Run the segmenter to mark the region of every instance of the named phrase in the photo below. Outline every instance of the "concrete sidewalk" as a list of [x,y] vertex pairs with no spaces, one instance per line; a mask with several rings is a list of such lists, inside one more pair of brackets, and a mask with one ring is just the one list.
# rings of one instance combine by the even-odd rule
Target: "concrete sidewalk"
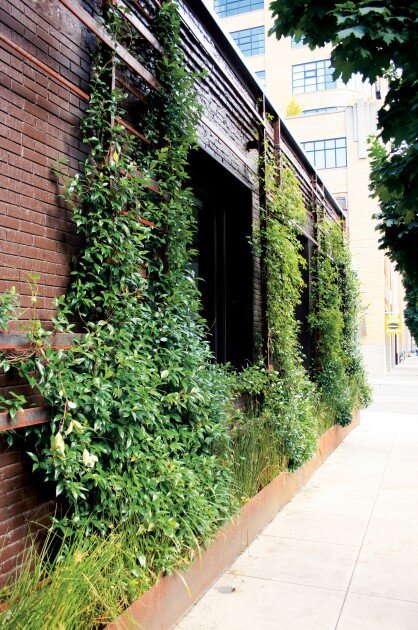
[[178,630],[355,630],[418,630],[418,359],[414,358],[396,368],[384,382],[375,385],[375,402],[362,416],[361,425],[351,433],[304,488],[285,508],[181,622]]

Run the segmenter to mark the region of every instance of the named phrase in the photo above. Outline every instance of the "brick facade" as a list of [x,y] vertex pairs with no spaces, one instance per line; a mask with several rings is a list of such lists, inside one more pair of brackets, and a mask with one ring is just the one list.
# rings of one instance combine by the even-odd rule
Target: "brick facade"
[[[85,150],[80,140],[79,128],[85,105],[79,98],[25,60],[5,44],[0,41],[0,114],[1,130],[0,147],[2,164],[0,174],[0,292],[14,284],[21,297],[21,305],[24,310],[30,306],[29,273],[39,274],[37,283],[39,294],[34,315],[47,324],[53,314],[52,299],[64,292],[68,282],[70,261],[78,242],[68,209],[60,199],[57,178],[52,169],[57,167],[58,160],[67,160],[69,174],[77,171],[79,162],[85,159]],[[93,42],[85,28],[56,1],[11,0],[0,11],[0,33],[81,88],[87,91],[90,71],[89,50]],[[29,318],[26,312],[22,318]]]
[[0,442],[0,546],[0,584],[20,566],[24,559],[24,551],[27,546],[28,536],[30,540],[45,534],[45,527],[54,508],[52,500],[53,494],[53,489],[44,483],[40,477],[31,472],[32,467],[30,458],[26,455],[25,446],[15,446],[9,449],[4,438]]
[[[30,273],[37,273],[38,299],[34,313],[23,310],[22,320],[34,316],[48,324],[53,316],[53,298],[65,292],[68,283],[71,259],[80,244],[68,209],[59,196],[59,185],[54,170],[59,160],[67,160],[67,173],[74,174],[85,157],[85,149],[80,138],[80,124],[86,105],[79,97],[24,59],[0,39],[0,292],[14,285],[21,297],[22,310],[30,306]],[[208,71],[197,86],[205,114],[199,130],[199,145],[252,191],[252,216],[255,223],[259,216],[259,198],[258,151],[247,147],[260,130],[260,109],[264,100],[262,92],[228,43],[218,46],[223,37],[200,0],[182,0],[181,6],[184,45],[189,68]],[[0,33],[87,93],[91,69],[90,56],[95,39],[81,23],[56,0],[9,0],[0,10]],[[8,448],[4,437],[0,437],[0,584],[20,561],[31,521],[41,522],[51,508],[50,492],[30,471],[30,462],[25,453],[28,444]],[[312,199],[310,184],[313,172],[287,133],[283,140],[283,151],[292,158],[303,189],[307,207]],[[255,258],[253,272],[254,329],[256,333],[261,331],[260,263]],[[26,386],[10,373],[0,376],[0,388],[22,391]],[[95,2],[82,2],[83,6],[92,10]],[[266,124],[269,139],[273,137],[272,129]],[[329,212],[335,212],[331,204],[327,201]]]
[[[71,258],[79,244],[69,211],[60,198],[57,178],[53,171],[59,160],[66,160],[69,175],[76,172],[80,161],[85,160],[85,149],[80,139],[80,123],[86,105],[82,100],[37,68],[0,40],[0,293],[14,285],[19,293],[23,320],[35,316],[47,324],[53,315],[52,299],[65,292],[68,282]],[[84,27],[55,0],[10,0],[0,7],[0,33],[75,84],[87,92],[90,73],[90,51],[95,42]],[[0,435],[0,584],[21,561],[24,547],[34,523],[45,523],[46,515],[51,512],[50,492],[38,477],[32,476],[30,461],[25,452],[27,444],[8,448],[5,437]],[[27,393],[27,386],[12,373],[0,375],[0,386],[4,392],[10,389],[18,393]],[[30,306],[30,273],[39,275],[37,282],[38,298],[34,314]]]

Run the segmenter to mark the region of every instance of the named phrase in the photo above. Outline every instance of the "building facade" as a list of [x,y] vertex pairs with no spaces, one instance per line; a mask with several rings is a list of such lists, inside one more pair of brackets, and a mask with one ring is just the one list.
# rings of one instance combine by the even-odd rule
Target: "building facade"
[[[53,298],[65,293],[70,281],[71,258],[82,246],[67,206],[62,200],[56,170],[58,160],[67,164],[69,176],[79,171],[87,154],[80,127],[88,103],[92,68],[91,54],[97,41],[110,42],[97,20],[98,6],[93,0],[81,3],[61,0],[35,4],[30,0],[11,0],[6,9],[0,8],[0,113],[3,125],[0,140],[0,293],[15,286],[20,298],[21,320],[38,319],[48,328],[55,313]],[[273,151],[275,132],[282,122],[238,52],[202,1],[184,0],[180,4],[183,48],[189,69],[202,72],[196,88],[204,111],[198,130],[199,148],[190,159],[190,173],[198,217],[196,275],[206,280],[202,294],[203,310],[211,335],[212,348],[217,360],[239,366],[253,361],[258,340],[263,333],[263,285],[259,260],[254,254],[249,242],[265,199],[261,159],[267,143]],[[22,562],[31,522],[46,523],[54,507],[54,490],[33,473],[24,428],[49,421],[50,416],[40,397],[12,368],[0,376],[0,392],[24,394],[36,406],[19,412],[12,423],[8,413],[0,411],[0,479],[2,486],[0,506],[0,586]],[[346,221],[346,217],[284,124],[278,148],[297,176],[309,216],[302,238],[308,264],[314,243],[313,201],[334,221]],[[118,47],[124,63],[115,70],[115,77],[130,93],[132,118],[125,122],[135,134],[143,132],[144,119],[134,99],[141,100],[146,89],[133,73],[139,69],[148,80],[146,91],[159,84]],[[156,0],[146,0],[134,14],[144,36],[161,4]],[[18,351],[19,334],[3,333],[2,350]],[[17,430],[22,440],[8,447],[7,433],[11,429]],[[36,306],[32,305],[31,275],[36,274]],[[305,300],[300,319],[306,322],[309,300]],[[159,195],[158,182],[150,181],[144,184]],[[309,340],[300,339],[307,353]],[[126,73],[126,59],[132,66]]]
[[341,80],[334,81],[330,61],[331,45],[312,51],[304,42],[289,38],[276,39],[267,35],[273,23],[268,0],[207,0],[226,32],[230,34],[269,97],[276,106],[328,188],[348,215],[350,242],[354,265],[360,280],[364,313],[360,324],[362,349],[367,370],[370,377],[379,379],[398,362],[403,353],[411,349],[411,337],[405,329],[400,335],[387,334],[385,328],[385,314],[403,314],[403,289],[401,280],[393,265],[379,248],[379,236],[373,215],[378,209],[377,201],[369,197],[369,179],[370,167],[367,151],[367,138],[376,132],[377,112],[384,100],[386,87],[383,79],[374,85],[362,81],[360,76],[353,76],[346,86]]

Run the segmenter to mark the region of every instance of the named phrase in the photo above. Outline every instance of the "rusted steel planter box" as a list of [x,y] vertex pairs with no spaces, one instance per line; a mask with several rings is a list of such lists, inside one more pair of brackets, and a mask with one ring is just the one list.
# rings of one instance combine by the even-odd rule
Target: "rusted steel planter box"
[[139,598],[116,620],[107,626],[105,630],[131,630],[141,628],[145,630],[167,630],[173,627],[227,569],[237,557],[256,537],[276,515],[292,498],[342,441],[359,423],[359,411],[353,413],[353,422],[347,427],[334,426],[321,436],[316,456],[293,473],[284,472],[277,477],[246,504],[242,508],[232,522],[224,526],[204,553],[199,557],[185,570],[171,576],[163,576],[158,583]]

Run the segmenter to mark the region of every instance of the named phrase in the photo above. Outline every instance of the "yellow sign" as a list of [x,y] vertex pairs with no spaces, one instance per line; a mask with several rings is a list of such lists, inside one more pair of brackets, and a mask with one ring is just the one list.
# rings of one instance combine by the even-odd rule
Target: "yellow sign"
[[385,330],[386,334],[399,334],[401,331],[402,322],[400,314],[385,314]]

